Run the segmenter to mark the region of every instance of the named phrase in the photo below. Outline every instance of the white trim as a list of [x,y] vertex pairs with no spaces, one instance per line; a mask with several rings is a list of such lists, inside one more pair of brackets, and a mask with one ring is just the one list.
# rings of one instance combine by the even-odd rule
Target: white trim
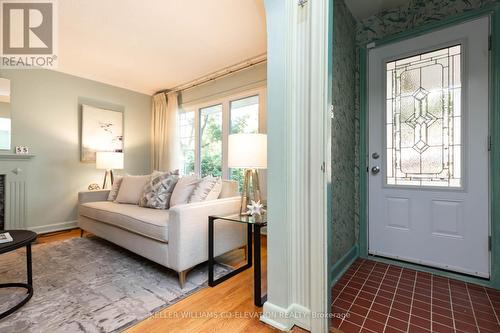
[[310,315],[310,310],[298,304],[293,303],[286,309],[272,304],[266,301],[263,308],[263,314],[260,320],[265,323],[283,331],[287,331],[291,330],[294,325],[301,327],[307,326],[309,321]]
[[[329,24],[333,24],[329,19],[329,7],[330,1],[311,1],[311,88],[310,105],[311,123],[310,128],[311,134],[310,157],[310,200],[311,204],[309,217],[311,246],[310,253],[311,271],[310,297],[311,311],[317,314],[321,313],[326,314],[331,312],[328,302],[330,292],[328,278],[328,232],[327,223],[331,223],[327,217],[328,201],[327,189],[329,173],[325,173],[326,160],[331,158],[330,146],[327,141],[331,140],[330,132],[331,121],[329,114],[328,96],[329,30]],[[328,332],[328,318],[319,316],[311,319],[311,332]]]
[[33,231],[37,233],[37,234],[41,234],[53,232],[60,231],[77,228],[78,227],[77,222],[77,220],[72,220],[74,221],[69,221],[58,223],[41,226],[32,227],[28,227],[28,229]]
[[[315,333],[328,332],[328,319],[323,314],[329,313],[328,298],[329,292],[327,262],[327,175],[320,169],[328,156],[328,136],[330,123],[328,105],[328,41],[329,1],[309,1],[302,8],[292,1],[266,0],[266,10],[269,33],[268,58],[269,129],[269,205],[268,266],[268,297],[261,320],[279,329],[289,329],[295,325]],[[273,155],[281,149],[279,158]],[[284,182],[278,185],[277,180],[282,178]]]

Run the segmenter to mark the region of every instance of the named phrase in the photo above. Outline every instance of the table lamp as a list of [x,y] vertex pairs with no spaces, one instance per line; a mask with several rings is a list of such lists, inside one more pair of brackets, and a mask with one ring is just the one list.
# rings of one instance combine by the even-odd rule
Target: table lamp
[[245,168],[244,181],[241,197],[240,215],[246,215],[247,204],[252,200],[256,202],[261,200],[261,195],[259,181],[258,169],[263,169],[267,168],[267,134],[230,134],[228,140],[228,166],[231,168]]
[[123,169],[124,163],[124,158],[123,153],[119,152],[96,152],[96,169],[106,169],[103,184],[103,189],[107,188],[108,180],[112,186],[114,180],[113,175],[113,169]]

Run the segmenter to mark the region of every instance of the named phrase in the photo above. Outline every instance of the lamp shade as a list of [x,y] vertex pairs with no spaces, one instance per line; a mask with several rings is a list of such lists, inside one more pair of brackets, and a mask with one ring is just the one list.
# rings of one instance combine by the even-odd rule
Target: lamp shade
[[124,158],[123,153],[117,152],[97,152],[96,155],[96,168],[99,169],[105,169],[109,170],[114,169],[123,169],[124,163]]
[[242,168],[263,169],[267,168],[267,134],[230,134],[228,140],[228,166],[231,168]]

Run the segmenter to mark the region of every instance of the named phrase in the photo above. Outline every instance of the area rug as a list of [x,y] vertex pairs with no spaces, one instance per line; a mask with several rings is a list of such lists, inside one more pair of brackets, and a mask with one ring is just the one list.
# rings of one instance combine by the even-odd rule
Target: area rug
[[[0,321],[0,333],[16,332],[120,332],[160,310],[179,301],[202,288],[206,287],[208,277],[206,264],[199,265],[188,273],[185,289],[180,288],[176,273],[119,247],[96,237],[74,238],[63,241],[33,246],[33,273],[34,297],[21,309]],[[0,283],[26,281],[26,257],[24,248],[10,253],[0,255]],[[24,297],[25,289],[0,289],[0,313]],[[215,271],[216,278],[232,270],[229,266],[217,265]]]

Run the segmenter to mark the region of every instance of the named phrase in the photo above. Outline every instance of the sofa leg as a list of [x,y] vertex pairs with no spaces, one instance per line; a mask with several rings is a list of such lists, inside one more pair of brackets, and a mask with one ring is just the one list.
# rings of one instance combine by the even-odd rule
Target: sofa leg
[[183,289],[185,287],[186,277],[189,270],[185,270],[181,272],[178,272],[179,282],[181,289]]
[[84,230],[82,229],[80,229],[80,237],[82,238],[84,234]]

